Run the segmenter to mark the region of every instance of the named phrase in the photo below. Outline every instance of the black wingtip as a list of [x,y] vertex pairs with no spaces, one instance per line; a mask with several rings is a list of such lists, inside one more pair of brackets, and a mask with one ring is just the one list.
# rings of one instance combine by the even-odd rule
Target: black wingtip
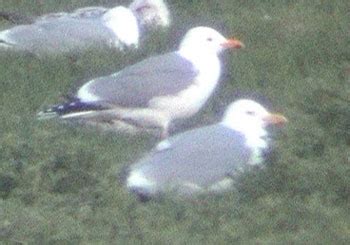
[[91,103],[81,102],[78,98],[74,98],[69,101],[64,103],[63,103],[55,105],[45,110],[38,113],[38,118],[41,119],[48,119],[61,116],[72,113],[88,111],[93,111],[102,110],[106,109],[106,107],[99,104],[90,102]]
[[58,115],[62,115],[70,113],[86,111],[95,110],[102,110],[106,108],[98,104],[92,103],[81,102],[79,99],[76,99],[65,103],[64,103],[56,105],[47,110],[47,112],[51,113],[54,112],[58,114]]

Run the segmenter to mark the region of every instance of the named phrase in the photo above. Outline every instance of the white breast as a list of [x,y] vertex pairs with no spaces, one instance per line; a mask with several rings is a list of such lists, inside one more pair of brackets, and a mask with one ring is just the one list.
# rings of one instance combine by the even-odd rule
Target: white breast
[[120,48],[119,42],[122,42],[124,45],[129,46],[133,45],[137,47],[139,39],[139,32],[137,20],[136,18],[130,10],[124,7],[119,6],[115,8],[110,9],[108,12],[104,14],[103,19],[105,21],[105,25],[113,31],[118,39],[114,43],[116,47]]
[[[214,90],[218,82],[220,74],[221,67],[220,66],[220,61],[216,55],[208,59],[207,56],[204,60],[202,57],[198,57],[194,62],[195,68],[199,71],[198,75],[190,86],[176,95],[172,96],[164,96],[155,98],[150,101],[149,105],[151,107],[159,109],[168,113],[171,118],[188,117],[198,112],[210,96]],[[194,61],[193,57],[191,60]]]

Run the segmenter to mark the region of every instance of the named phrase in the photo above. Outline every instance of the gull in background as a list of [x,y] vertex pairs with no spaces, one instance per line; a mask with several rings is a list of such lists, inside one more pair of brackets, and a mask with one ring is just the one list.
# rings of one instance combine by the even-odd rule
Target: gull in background
[[232,103],[226,111],[223,119],[220,123],[180,133],[160,142],[148,155],[130,167],[126,182],[126,186],[128,190],[137,194],[143,201],[167,192],[175,193],[182,196],[191,197],[205,193],[220,193],[230,189],[234,183],[235,177],[252,166],[262,164],[262,151],[268,147],[268,134],[264,127],[270,124],[281,124],[287,122],[286,118],[278,114],[272,114],[255,101],[243,99]]
[[52,13],[37,18],[32,24],[16,26],[0,32],[0,47],[40,54],[45,53],[55,53],[78,52],[93,46],[99,47],[104,46],[120,49],[127,47],[138,47],[140,35],[150,29],[169,26],[170,22],[169,12],[165,3],[161,0],[136,0],[128,7],[118,6],[110,9],[102,7],[87,7],[78,9],[71,13],[64,12]]
[[189,117],[198,112],[210,96],[218,83],[221,71],[221,63],[218,56],[222,51],[228,48],[237,49],[243,47],[243,43],[236,39],[227,39],[215,30],[208,27],[195,27],[188,31],[180,44],[179,49],[176,51],[157,56],[153,56],[111,75],[94,79],[84,84],[70,101],[54,106],[47,110],[39,113],[39,118],[45,118],[58,117],[62,119],[72,119],[84,120],[94,124],[108,124],[115,128],[130,127],[134,129],[149,130],[160,129],[162,138],[167,137],[169,125],[174,119]]

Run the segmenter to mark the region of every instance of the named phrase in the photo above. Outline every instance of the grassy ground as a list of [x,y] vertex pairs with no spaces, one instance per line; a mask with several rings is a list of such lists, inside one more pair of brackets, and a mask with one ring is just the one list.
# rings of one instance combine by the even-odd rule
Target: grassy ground
[[[350,20],[348,0],[329,0],[307,1],[303,0],[255,1],[248,0],[196,1],[169,1],[170,9],[173,16],[173,25],[168,31],[147,36],[139,50],[122,53],[109,50],[91,51],[76,57],[67,56],[39,58],[28,55],[0,52],[0,58],[0,240],[8,244],[143,244],[350,244]],[[54,121],[40,122],[34,117],[42,107],[56,102],[82,80],[110,73],[150,55],[174,49],[186,30],[196,25],[210,25],[228,36],[234,35],[246,43],[246,49],[236,53],[226,53],[223,58],[225,67],[221,85],[216,94],[191,124],[184,121],[183,125],[195,126],[219,120],[224,106],[240,96],[249,94],[266,102],[273,110],[281,112],[289,118],[289,125],[275,133],[275,150],[267,161],[265,169],[244,175],[234,191],[218,197],[203,197],[196,201],[188,202],[169,197],[159,202],[140,203],[125,191],[117,176],[123,167],[135,161],[152,147],[157,140],[146,135],[134,137],[121,134],[101,133],[95,130],[64,125]],[[115,1],[97,0],[56,1],[52,0],[0,0],[0,10],[13,11],[37,15],[91,5],[113,6]],[[0,21],[0,29],[11,25],[7,21]]]

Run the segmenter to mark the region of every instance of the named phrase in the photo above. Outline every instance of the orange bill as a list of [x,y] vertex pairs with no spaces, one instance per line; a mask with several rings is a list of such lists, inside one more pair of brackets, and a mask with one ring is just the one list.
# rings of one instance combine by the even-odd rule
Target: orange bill
[[287,118],[280,114],[269,114],[269,115],[263,118],[264,122],[267,122],[265,123],[269,124],[281,125],[287,122],[288,121]]
[[244,48],[245,46],[240,40],[233,38],[231,39],[227,39],[226,42],[222,43],[221,46],[225,48],[232,48],[237,49]]

